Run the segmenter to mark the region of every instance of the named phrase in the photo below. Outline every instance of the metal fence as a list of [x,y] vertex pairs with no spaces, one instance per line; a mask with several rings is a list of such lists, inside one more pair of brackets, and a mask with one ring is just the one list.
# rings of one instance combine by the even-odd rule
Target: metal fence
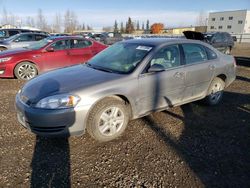
[[235,36],[237,40],[237,42],[242,43],[250,43],[250,33],[246,33],[244,34],[232,34],[232,36]]

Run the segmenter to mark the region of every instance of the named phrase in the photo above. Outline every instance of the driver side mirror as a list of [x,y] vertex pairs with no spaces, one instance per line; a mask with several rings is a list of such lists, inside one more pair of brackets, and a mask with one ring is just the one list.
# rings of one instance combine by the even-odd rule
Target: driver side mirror
[[49,47],[45,50],[48,52],[54,52],[54,48],[53,47]]
[[149,73],[156,72],[160,72],[165,71],[165,69],[163,65],[157,64],[153,64],[148,70]]

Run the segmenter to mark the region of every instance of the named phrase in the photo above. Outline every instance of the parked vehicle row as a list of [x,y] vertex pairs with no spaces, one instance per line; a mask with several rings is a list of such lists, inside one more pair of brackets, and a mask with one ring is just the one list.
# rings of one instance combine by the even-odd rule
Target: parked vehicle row
[[[210,45],[200,41],[189,40],[185,39],[140,39],[138,40],[129,40],[116,43],[92,58],[87,64],[83,64],[48,72],[36,77],[25,84],[16,97],[16,105],[18,120],[24,127],[36,134],[44,136],[61,136],[78,135],[83,134],[86,130],[95,139],[102,142],[112,140],[121,135],[127,127],[129,120],[142,117],[152,112],[165,109],[194,101],[203,99],[210,105],[216,105],[221,101],[223,94],[223,90],[235,80],[235,73],[236,65],[233,56],[223,54]],[[55,46],[48,44],[44,49],[48,51],[55,51]],[[67,45],[66,40],[64,45]]]
[[86,62],[92,57],[107,47],[106,45],[97,42],[93,40],[82,38],[84,37],[70,36],[63,36],[61,37],[49,37],[34,43],[27,47],[3,51],[0,54],[0,78],[11,78],[15,77],[19,79],[27,80],[32,78],[41,73],[58,68]]
[[46,34],[48,35],[48,33],[43,31],[34,30],[26,29],[18,29],[12,28],[14,29],[0,29],[0,40],[2,40],[10,37],[17,34],[24,33],[28,33],[32,32]]
[[3,50],[18,48],[27,47],[35,42],[43,39],[48,37],[50,35],[39,33],[20,33],[22,34],[17,34],[4,40],[0,40],[0,51],[5,51]]

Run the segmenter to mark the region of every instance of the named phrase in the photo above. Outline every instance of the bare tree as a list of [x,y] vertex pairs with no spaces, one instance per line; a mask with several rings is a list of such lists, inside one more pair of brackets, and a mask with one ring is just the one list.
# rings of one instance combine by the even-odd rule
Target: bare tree
[[2,18],[1,23],[2,25],[7,24],[8,24],[8,13],[6,9],[5,8],[4,6],[2,13]]
[[72,11],[71,10],[67,10],[64,16],[64,24],[65,32],[68,33],[72,33],[75,29],[76,31],[77,25],[78,27],[78,22],[76,14]]
[[61,26],[62,22],[60,13],[56,13],[54,18],[54,22],[52,26],[52,32],[56,33],[60,33],[61,31]]
[[37,24],[36,22],[37,28],[38,28],[42,30],[48,30],[48,27],[47,22],[43,14],[43,13],[42,9],[38,9],[37,20]]
[[204,11],[200,11],[198,17],[197,15],[196,25],[199,26],[206,26],[207,24],[207,19],[208,17],[207,12]]
[[35,22],[33,17],[29,16],[26,18],[26,25],[30,27],[35,27]]

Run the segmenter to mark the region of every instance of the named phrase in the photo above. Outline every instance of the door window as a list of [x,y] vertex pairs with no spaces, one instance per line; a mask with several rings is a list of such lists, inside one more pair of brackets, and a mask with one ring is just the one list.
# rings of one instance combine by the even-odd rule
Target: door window
[[0,32],[0,37],[5,37],[6,35],[6,31],[2,30]]
[[72,48],[84,48],[92,45],[92,43],[90,41],[81,39],[74,39],[70,40],[71,49]]
[[197,44],[182,44],[185,57],[186,64],[200,63],[201,62],[208,60],[207,55],[205,50],[201,45]]
[[62,50],[69,49],[69,41],[67,40],[62,40],[58,41],[52,44],[51,46],[51,48],[52,46],[55,51],[58,50]]
[[22,35],[18,37],[15,41],[16,42],[26,42],[33,41],[33,36],[31,35]]
[[154,65],[155,64],[159,64],[163,66],[166,69],[174,67],[180,66],[180,56],[179,49],[178,45],[173,45],[166,47],[157,52],[154,56],[150,62],[150,66]]
[[19,31],[15,30],[9,30],[8,33],[9,31],[9,36],[11,36],[15,35],[19,33]]
[[35,35],[35,41],[37,41],[41,40],[45,38],[47,38],[47,36],[45,35]]

